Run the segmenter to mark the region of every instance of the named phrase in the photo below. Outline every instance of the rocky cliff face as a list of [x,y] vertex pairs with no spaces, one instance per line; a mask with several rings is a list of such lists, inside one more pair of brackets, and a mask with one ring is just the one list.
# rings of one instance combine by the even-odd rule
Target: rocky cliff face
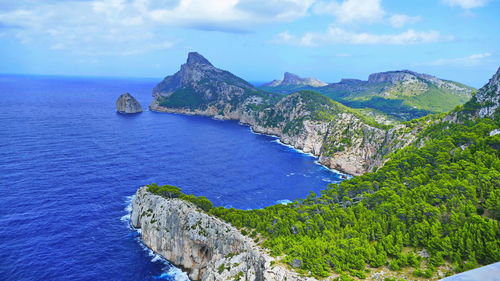
[[228,72],[215,67],[201,55],[195,52],[191,52],[188,55],[187,63],[183,64],[178,72],[173,75],[167,77],[154,88],[153,93],[154,98],[150,107],[154,109],[159,106],[174,108],[184,108],[194,110],[205,110],[211,106],[223,111],[226,105],[231,105],[238,104],[245,100],[248,96],[253,95],[264,94],[260,91],[244,80]]
[[275,259],[271,257],[248,237],[244,236],[236,229],[227,223],[205,213],[190,203],[179,199],[167,199],[148,192],[146,187],[142,187],[137,192],[132,203],[131,223],[133,227],[140,228],[143,242],[150,248],[174,264],[185,269],[192,280],[213,281],[221,280],[290,281],[311,281],[315,279],[301,277],[281,265],[275,264]]
[[138,113],[142,112],[142,107],[138,101],[130,94],[129,93],[125,93],[125,94],[120,95],[116,102],[116,104],[117,112],[125,114],[129,114]]
[[[307,91],[303,91],[282,97],[277,97],[258,90],[241,79],[225,71],[219,70],[198,54],[190,53],[187,63],[182,66],[179,72],[166,78],[153,91],[154,100],[149,108],[157,111],[210,116],[220,119],[232,119],[251,126],[254,131],[277,136],[285,143],[317,156],[322,164],[352,175],[361,175],[382,165],[384,157],[398,147],[410,144],[411,137],[403,139],[402,135],[410,134],[405,126],[401,125],[390,131],[381,126],[366,121],[366,117],[347,107],[317,93]],[[185,103],[194,100],[200,103]]]
[[479,117],[483,118],[484,117],[493,117],[496,112],[497,112],[500,105],[500,67],[497,71],[485,86],[478,90],[477,94],[475,96],[476,101],[479,103],[480,108],[478,112]]
[[263,85],[263,87],[267,87],[290,86],[303,86],[320,87],[328,85],[328,84],[315,78],[310,77],[306,78],[299,77],[298,75],[292,73],[286,72],[285,72],[282,80],[274,80],[271,82]]

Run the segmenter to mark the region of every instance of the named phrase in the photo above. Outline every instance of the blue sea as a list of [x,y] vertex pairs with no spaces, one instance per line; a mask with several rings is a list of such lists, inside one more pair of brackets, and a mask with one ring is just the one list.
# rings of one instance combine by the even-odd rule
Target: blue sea
[[[150,183],[178,185],[187,193],[207,196],[216,205],[244,209],[259,208],[303,197],[313,191],[317,193],[329,183],[341,181],[340,175],[316,163],[317,159],[280,144],[276,138],[252,133],[250,128],[233,121],[219,121],[204,117],[149,112],[147,106],[151,100],[151,90],[159,79],[139,79],[0,75],[0,280],[186,280],[185,274],[149,251],[141,244],[137,233],[128,226],[127,207],[137,188]],[[115,113],[115,99],[124,92],[129,92],[137,98],[146,110],[131,117]]]

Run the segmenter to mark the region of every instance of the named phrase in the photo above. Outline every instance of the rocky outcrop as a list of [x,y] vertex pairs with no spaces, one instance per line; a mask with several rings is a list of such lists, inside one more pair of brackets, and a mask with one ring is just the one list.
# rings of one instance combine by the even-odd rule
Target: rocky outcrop
[[310,77],[304,78],[300,77],[297,75],[292,73],[286,72],[285,72],[282,80],[274,80],[271,82],[263,85],[263,87],[267,87],[290,86],[303,86],[320,87],[328,85],[328,84],[315,78]]
[[[347,107],[317,93],[304,91],[281,97],[262,92],[230,73],[216,68],[197,53],[190,53],[186,64],[182,65],[180,71],[164,79],[153,91],[153,100],[149,109],[157,111],[210,116],[219,119],[228,119],[237,120],[252,127],[255,132],[278,136],[284,143],[319,157],[319,162],[331,168],[353,175],[359,175],[371,171],[384,163],[384,157],[395,149],[410,144],[413,138],[404,136],[413,132],[404,125],[389,130],[380,125],[365,122],[366,117]],[[346,81],[346,83],[359,83],[356,81]]]
[[478,113],[479,117],[483,118],[484,117],[493,117],[497,111],[500,105],[500,67],[497,71],[485,86],[478,90],[477,95],[476,93],[475,98],[480,107]]
[[129,93],[125,93],[125,94],[120,95],[116,102],[117,113],[118,112],[124,114],[131,114],[138,113],[142,112],[142,107],[138,101],[130,94]]
[[251,239],[226,222],[205,213],[189,202],[178,199],[168,199],[148,192],[146,187],[142,187],[137,192],[132,202],[131,225],[136,228],[140,228],[142,241],[155,252],[161,255],[175,265],[185,269],[192,280],[212,281],[223,280],[282,281],[311,281],[316,279],[303,277],[279,264]]

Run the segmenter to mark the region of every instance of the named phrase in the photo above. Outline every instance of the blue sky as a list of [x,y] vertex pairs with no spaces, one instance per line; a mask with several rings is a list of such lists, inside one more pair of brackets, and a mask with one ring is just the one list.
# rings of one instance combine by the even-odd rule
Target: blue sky
[[434,0],[412,1],[374,0],[111,0],[0,0],[0,73],[146,77],[163,77],[177,71],[189,51],[198,51],[216,66],[230,71],[250,81],[266,81],[281,77],[286,70],[304,76],[312,76],[328,82],[335,82],[343,78],[366,79],[370,73],[392,70],[409,69],[479,87],[486,83],[500,65],[500,0]]

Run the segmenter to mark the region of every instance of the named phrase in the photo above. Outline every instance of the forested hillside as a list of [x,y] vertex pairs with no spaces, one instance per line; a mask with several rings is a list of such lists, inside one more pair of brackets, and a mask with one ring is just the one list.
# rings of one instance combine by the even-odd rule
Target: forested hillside
[[304,274],[319,278],[337,274],[344,279],[369,277],[385,267],[393,271],[395,276],[410,276],[414,278],[431,278],[442,277],[500,260],[500,129],[499,95],[500,71],[470,101],[419,132],[414,143],[391,154],[387,163],[376,172],[370,173],[336,184],[331,184],[320,194],[311,193],[308,197],[286,205],[277,205],[257,210],[242,210],[210,207],[202,197],[203,209],[241,229],[242,233],[250,236],[282,261]]
[[363,277],[370,273],[364,270],[386,266],[396,271],[410,266],[414,276],[432,277],[440,266],[452,267],[449,273],[458,272],[500,260],[500,249],[498,220],[500,216],[500,163],[499,159],[500,135],[489,136],[490,132],[500,126],[498,120],[484,119],[478,122],[469,121],[464,124],[440,123],[426,130],[420,137],[431,138],[424,147],[411,146],[396,153],[388,163],[376,173],[367,174],[339,184],[330,185],[321,195],[314,194],[288,205],[278,205],[259,210],[248,211],[216,207],[210,212],[238,227],[254,230],[265,238],[263,246],[269,248],[277,256],[285,255],[283,262],[299,265],[299,269],[318,277],[324,277],[334,273],[346,272],[354,276]]

